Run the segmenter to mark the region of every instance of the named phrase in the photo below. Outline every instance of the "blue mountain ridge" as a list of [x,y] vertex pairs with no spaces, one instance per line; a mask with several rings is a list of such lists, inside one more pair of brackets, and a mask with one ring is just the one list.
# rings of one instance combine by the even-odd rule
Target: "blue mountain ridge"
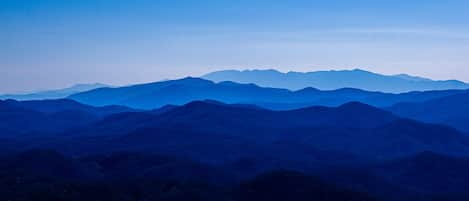
[[[426,124],[411,120],[399,118],[391,113],[362,103],[352,102],[336,107],[323,107],[319,106],[287,111],[275,111],[236,105],[228,105],[211,101],[195,101],[182,106],[166,108],[161,112],[150,111],[117,113],[83,126],[79,129],[65,130],[64,136],[81,137],[84,141],[61,142],[54,145],[70,151],[71,147],[62,146],[73,142],[76,147],[83,147],[74,151],[81,151],[87,147],[92,150],[108,150],[121,149],[155,151],[159,153],[177,154],[206,161],[234,160],[246,154],[261,158],[277,153],[280,160],[313,163],[318,161],[314,159],[314,153],[321,155],[321,150],[339,153],[329,160],[333,161],[350,160],[338,156],[350,154],[363,158],[392,158],[409,155],[428,150],[448,154],[463,155],[469,151],[469,138],[455,129],[440,125]],[[93,141],[84,140],[88,138]]]
[[231,81],[241,83],[251,83],[265,87],[284,88],[292,90],[299,90],[308,87],[312,87],[323,90],[333,90],[343,88],[355,88],[370,91],[377,91],[391,93],[401,93],[413,91],[445,90],[452,89],[469,89],[469,84],[460,81],[452,80],[438,81],[404,74],[394,75],[383,75],[358,69],[352,70],[335,70],[327,71],[301,72],[291,72],[283,73],[276,70],[245,70],[241,71],[235,70],[226,70],[213,72],[202,76],[202,78],[217,82],[226,81]]
[[418,103],[406,102],[398,103],[386,109],[396,114],[401,116],[418,120],[423,122],[445,124],[457,128],[466,132],[469,132],[469,115],[467,111],[469,111],[469,93],[461,93],[434,99]]
[[[244,104],[227,104],[214,100],[194,101],[180,106],[169,105],[153,110],[135,110],[120,106],[94,107],[81,104],[70,100],[19,101],[0,101],[0,149],[7,148],[20,154],[0,154],[0,167],[4,180],[0,181],[1,191],[9,196],[11,192],[7,185],[13,185],[14,190],[25,195],[36,186],[47,185],[52,182],[61,189],[64,182],[73,182],[63,187],[69,191],[81,184],[107,181],[110,189],[118,180],[127,185],[139,184],[153,187],[145,195],[159,188],[152,179],[169,179],[173,181],[202,181],[206,183],[227,185],[242,179],[247,179],[237,188],[229,190],[242,191],[236,196],[272,199],[271,190],[277,188],[279,197],[297,195],[301,198],[308,198],[309,193],[296,193],[285,186],[297,189],[322,189],[317,187],[331,184],[343,187],[351,192],[365,192],[382,200],[429,200],[433,196],[453,197],[458,196],[458,201],[468,198],[464,193],[468,186],[466,170],[468,166],[469,136],[453,128],[441,125],[424,123],[399,117],[388,111],[358,102],[351,102],[335,107],[316,106],[284,111],[275,111]],[[367,200],[367,196],[362,196],[346,193],[345,198],[352,195],[359,200]],[[70,118],[83,113],[87,113],[81,118]],[[336,192],[338,200],[344,199]],[[78,195],[66,193],[60,196]],[[318,175],[312,179],[308,174]],[[174,183],[164,185],[172,188]],[[316,179],[327,181],[318,183]]]
[[327,91],[323,91],[310,87],[295,91],[283,89],[260,87],[253,84],[240,84],[228,81],[216,83],[212,81],[196,78],[189,77],[181,79],[143,84],[114,88],[101,88],[71,95],[69,98],[85,104],[96,106],[115,105],[122,105],[134,108],[145,109],[155,109],[169,104],[176,105],[182,105],[192,101],[209,99],[232,104],[252,104],[269,109],[284,110],[293,109],[316,105],[329,106],[338,106],[347,102],[356,101],[379,107],[387,107],[399,102],[420,102],[432,99],[467,92],[464,90],[451,90],[416,92],[412,92],[397,94],[377,92],[373,92],[350,88],[345,88]]
[[0,95],[0,100],[13,99],[21,101],[24,100],[36,100],[55,99],[59,99],[64,98],[73,94],[90,90],[103,87],[111,87],[108,85],[98,83],[94,83],[96,84],[77,84],[67,88],[62,89],[48,90],[36,92],[20,94],[6,94]]

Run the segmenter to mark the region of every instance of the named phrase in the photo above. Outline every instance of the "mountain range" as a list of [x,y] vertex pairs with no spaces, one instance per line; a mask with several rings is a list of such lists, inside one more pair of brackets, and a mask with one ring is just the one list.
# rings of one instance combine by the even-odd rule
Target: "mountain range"
[[351,190],[335,185],[329,181],[297,171],[280,170],[267,172],[257,176],[236,183],[224,181],[226,177],[233,176],[219,167],[215,167],[184,159],[145,153],[123,152],[106,155],[92,155],[84,157],[72,157],[50,150],[31,150],[0,157],[0,193],[3,198],[10,200],[17,198],[24,200],[46,201],[65,200],[72,200],[132,201],[142,199],[147,200],[190,201],[282,201],[286,199],[296,201],[323,200],[326,196],[328,201],[342,201],[346,199],[350,201],[373,201],[377,200],[366,193]]
[[469,119],[469,115],[465,112],[469,104],[469,90],[444,90],[400,93],[400,94],[393,93],[373,92],[350,88],[345,88],[326,91],[310,88],[294,91],[283,89],[260,87],[253,84],[243,84],[227,81],[217,83],[199,78],[188,77],[183,79],[157,82],[116,88],[101,88],[71,95],[69,98],[82,103],[97,106],[118,105],[147,110],[156,109],[168,105],[183,105],[193,101],[202,100],[214,100],[230,104],[249,105],[254,105],[258,107],[275,110],[290,110],[313,106],[321,106],[336,107],[349,102],[360,102],[388,110],[401,117],[413,119],[428,123],[435,123],[448,125],[469,133],[469,128],[466,123]]
[[[469,201],[469,135],[468,120],[469,90],[455,89],[391,93],[351,88],[325,90],[309,87],[294,90],[259,86],[254,84],[225,81],[217,82],[200,78],[187,78],[120,87],[101,87],[72,94],[63,99],[29,100],[0,99],[0,196],[10,200],[129,200],[183,200],[218,201],[285,200],[306,201],[310,200],[333,201],[345,200],[394,201]],[[405,75],[389,76],[411,82],[434,82],[427,79]],[[355,70],[355,77],[367,72]]]
[[294,109],[316,105],[327,106],[338,106],[347,102],[356,101],[379,107],[388,107],[400,102],[420,102],[451,95],[466,93],[466,90],[452,90],[417,92],[411,92],[399,94],[376,92],[371,92],[358,89],[346,88],[328,91],[323,91],[313,88],[307,88],[296,91],[291,91],[286,89],[268,88],[262,87],[252,84],[241,84],[229,81],[216,83],[212,81],[196,78],[187,77],[183,79],[157,82],[114,88],[101,88],[71,95],[69,98],[82,103],[96,106],[115,105],[122,105],[135,108],[144,109],[155,109],[169,104],[176,105],[182,105],[192,101],[209,99],[232,104],[253,104],[262,107],[278,110],[283,110]]
[[23,136],[32,135],[40,137],[46,133],[52,133],[75,127],[78,127],[86,125],[108,115],[116,113],[135,111],[135,110],[122,106],[116,106],[94,107],[82,104],[72,100],[64,99],[60,99],[56,100],[19,101],[13,100],[0,101],[0,129],[1,137],[16,137],[18,138]]
[[418,103],[414,103],[406,102],[396,104],[387,109],[398,115],[403,116],[425,122],[445,124],[462,130],[469,133],[469,116],[467,112],[469,109],[469,93],[461,93],[429,100]]
[[[463,155],[469,150],[469,140],[466,135],[449,127],[423,123],[398,117],[387,111],[357,102],[348,103],[337,107],[326,107],[318,106],[286,111],[274,111],[246,105],[229,105],[213,101],[195,101],[182,106],[175,106],[154,111],[141,111],[118,107],[109,109],[101,107],[83,110],[46,111],[44,107],[30,106],[18,107],[22,103],[11,104],[3,101],[1,105],[1,137],[15,139],[15,136],[53,136],[50,146],[73,152],[81,152],[87,147],[91,150],[109,150],[119,149],[156,151],[160,153],[177,154],[206,161],[226,161],[247,156],[263,158],[275,153],[278,159],[289,163],[305,161],[315,162],[314,155],[325,157],[327,152],[336,153],[330,156],[331,160],[350,154],[362,158],[372,159],[391,158],[413,154],[426,150],[455,155]],[[87,138],[94,140],[88,142]],[[67,146],[72,143],[74,147]]]
[[213,72],[202,76],[202,78],[217,82],[230,81],[241,83],[252,83],[264,87],[283,88],[293,90],[298,90],[309,87],[312,87],[323,90],[333,90],[343,88],[355,88],[370,91],[375,91],[391,93],[401,93],[413,91],[445,90],[450,89],[469,89],[469,84],[460,81],[452,80],[438,81],[420,77],[412,76],[404,74],[394,75],[384,75],[358,69],[353,70],[342,70],[306,72],[293,72],[283,73],[276,70],[245,70],[241,71],[235,70],[226,70]]
[[[281,182],[290,181],[295,188],[313,188],[316,182],[340,186],[341,192],[363,192],[365,196],[352,193],[355,197],[378,197],[382,200],[405,200],[434,200],[427,197],[443,196],[442,200],[456,196],[455,200],[463,200],[469,197],[463,193],[469,185],[466,180],[468,163],[469,137],[457,130],[443,125],[429,124],[402,118],[388,111],[357,102],[350,102],[337,107],[316,106],[286,111],[275,111],[244,104],[227,104],[211,100],[191,102],[181,106],[168,106],[155,110],[135,110],[120,106],[92,107],[67,99],[39,101],[0,101],[0,133],[2,153],[21,153],[0,155],[0,169],[9,172],[10,176],[5,175],[1,178],[20,178],[22,182],[13,185],[18,193],[34,187],[28,185],[45,185],[54,180],[58,186],[70,182],[74,185],[64,188],[73,189],[75,185],[97,182],[110,182],[107,186],[114,186],[113,178],[117,178],[125,184],[134,184],[133,179],[140,181],[152,180],[151,187],[159,179],[201,181],[219,185],[237,184],[239,180],[244,181],[232,191],[242,190],[242,194],[236,195],[246,199],[255,196],[260,199],[272,199],[267,193],[273,188],[279,189],[279,197],[290,195],[281,193],[291,192]],[[267,173],[279,169],[288,169],[301,172],[285,172]],[[0,185],[12,185],[6,180],[0,180]],[[9,188],[3,188],[3,192],[16,191]],[[318,176],[321,180],[313,179],[309,174]],[[259,189],[255,195],[250,189]],[[46,149],[56,151],[38,151]],[[309,196],[301,194],[301,198]]]
[[[10,174],[1,176],[0,185],[5,193],[17,192],[26,195],[36,186],[53,185],[79,192],[61,196],[94,195],[84,189],[100,187],[98,191],[106,194],[100,182],[110,182],[106,185],[118,194],[130,192],[120,189],[116,184],[137,186],[138,181],[166,193],[166,186],[154,186],[158,182],[178,181],[203,182],[216,185],[202,191],[212,192],[204,196],[215,196],[214,189],[222,195],[226,190],[216,186],[234,185],[228,192],[237,192],[234,198],[227,200],[273,199],[266,193],[274,189],[280,192],[277,197],[299,195],[298,199],[318,196],[322,192],[339,191],[353,197],[364,199],[393,201],[398,200],[464,200],[469,197],[464,191],[468,186],[466,169],[468,165],[469,135],[445,125],[424,123],[400,117],[389,111],[358,102],[350,102],[336,107],[314,106],[291,110],[277,111],[246,104],[227,104],[213,100],[195,101],[180,105],[169,105],[153,110],[138,110],[120,106],[90,106],[68,99],[57,100],[21,101],[8,100],[0,102],[0,169]],[[321,189],[315,184],[338,186],[321,190],[313,194],[298,194],[286,187]],[[151,194],[144,187],[131,192],[141,192],[144,199]],[[285,171],[269,173],[278,169],[300,171],[296,172]],[[22,182],[11,185],[11,179]],[[77,187],[91,183],[95,186]],[[123,183],[115,182],[116,177]]]
[[53,90],[49,90],[30,93],[20,94],[6,94],[0,95],[0,100],[12,99],[19,100],[34,100],[55,99],[59,99],[64,98],[73,94],[90,90],[103,87],[109,87],[109,85],[108,85],[97,83],[93,84],[77,84],[67,88]]

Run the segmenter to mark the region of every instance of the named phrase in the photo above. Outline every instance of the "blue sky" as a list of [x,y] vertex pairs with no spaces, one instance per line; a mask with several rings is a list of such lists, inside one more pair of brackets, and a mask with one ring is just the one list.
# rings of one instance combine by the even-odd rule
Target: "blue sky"
[[0,8],[0,93],[14,92],[63,87],[77,83],[100,82],[119,85],[182,77],[190,75],[197,76],[214,70],[229,69],[257,69],[275,68],[282,71],[304,71],[360,68],[386,74],[408,73],[438,79],[458,79],[469,82],[469,1],[463,0],[381,0],[350,0],[306,1],[241,0],[237,1],[193,0],[136,0],[132,1],[110,0],[82,0],[78,1],[48,0],[1,0]]

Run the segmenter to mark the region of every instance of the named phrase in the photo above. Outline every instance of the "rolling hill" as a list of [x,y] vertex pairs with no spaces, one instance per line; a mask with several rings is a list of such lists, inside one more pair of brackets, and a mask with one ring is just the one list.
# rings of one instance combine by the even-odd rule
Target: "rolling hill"
[[[80,150],[73,150],[80,146],[80,141],[74,141],[75,147],[61,147],[71,152],[82,151],[88,149],[98,151],[126,150],[149,151],[165,154],[175,154],[205,161],[220,162],[234,160],[245,157],[254,157],[263,160],[288,164],[303,163],[302,167],[318,162],[321,157],[328,158],[332,161],[350,160],[355,157],[345,157],[353,155],[359,158],[378,159],[394,158],[413,154],[428,150],[446,154],[463,155],[469,150],[469,142],[467,136],[449,127],[422,123],[397,117],[389,112],[360,103],[352,102],[335,108],[325,107],[312,107],[287,111],[274,111],[237,105],[228,105],[211,101],[198,101],[177,107],[173,107],[162,112],[143,112],[121,113],[112,115],[73,132],[67,132],[67,136],[76,136],[84,139],[89,138],[94,140],[85,142]],[[58,146],[69,143],[59,142]],[[276,154],[276,160],[270,157]]]
[[44,133],[52,133],[75,127],[80,127],[100,119],[107,115],[124,112],[137,111],[126,107],[118,106],[94,107],[82,104],[72,100],[64,99],[60,99],[56,100],[26,101],[18,101],[12,100],[0,101],[0,129],[1,137],[19,137],[27,134],[45,138]]
[[[71,100],[23,101],[0,101],[2,149],[7,151],[0,155],[1,185],[3,194],[33,196],[30,192],[62,196],[56,199],[76,196],[87,200],[103,191],[102,197],[111,192],[123,197],[138,192],[140,197],[167,198],[172,195],[175,200],[194,194],[174,193],[172,189],[177,188],[177,193],[186,190],[210,193],[208,197],[197,194],[193,196],[207,198],[216,195],[233,196],[231,200],[247,200],[251,198],[271,200],[273,196],[282,200],[285,196],[298,195],[298,200],[320,198],[325,194],[334,193],[334,199],[340,200],[352,196],[359,200],[370,199],[369,195],[385,200],[465,200],[469,197],[465,190],[468,185],[465,172],[468,166],[469,137],[455,129],[446,126],[424,123],[399,117],[388,111],[357,102],[351,102],[335,107],[316,106],[284,111],[275,111],[244,104],[227,104],[211,100],[190,102],[181,106],[168,106],[155,110],[141,111],[118,106],[106,107],[94,107],[81,104]],[[203,181],[203,187],[188,185]],[[278,194],[270,194],[273,188]],[[288,169],[301,172],[284,171]],[[225,194],[232,191],[235,195]],[[163,192],[154,192],[159,188]],[[320,179],[309,175],[317,175]]]
[[419,103],[411,103],[407,102],[401,103],[396,104],[387,109],[394,113],[403,117],[415,119],[420,121],[432,123],[436,123],[448,125],[461,130],[465,132],[469,132],[469,114],[466,112],[469,111],[469,93],[463,93],[430,100]]

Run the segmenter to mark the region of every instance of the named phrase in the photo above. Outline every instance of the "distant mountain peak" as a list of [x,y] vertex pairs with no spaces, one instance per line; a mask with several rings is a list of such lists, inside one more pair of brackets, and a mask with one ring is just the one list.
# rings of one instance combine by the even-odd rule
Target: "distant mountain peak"
[[365,108],[373,107],[367,104],[356,101],[352,101],[344,104],[343,104],[340,106],[338,106],[344,108],[349,107],[367,107]]
[[296,91],[297,92],[320,92],[321,90],[311,87],[307,87]]
[[353,69],[350,71],[363,72],[372,73],[369,71],[357,68]]
[[274,73],[278,73],[282,74],[283,73],[275,69],[253,69],[251,70],[247,69],[249,70],[245,70],[239,71],[235,70],[233,71],[242,72],[263,72]]
[[200,108],[217,107],[230,107],[234,105],[224,103],[220,101],[210,99],[206,99],[204,100],[199,100],[193,101],[183,105],[182,107],[194,109],[192,108]]
[[358,112],[363,111],[361,112],[368,111],[372,111],[387,112],[380,109],[367,104],[356,101],[351,101],[353,102],[350,102],[343,104],[338,107],[338,109],[350,111],[356,111]]
[[189,77],[191,76],[187,77],[181,79],[175,80],[170,81],[173,82],[178,82],[188,84],[212,84],[215,82],[208,80],[196,77]]
[[342,112],[344,116],[345,115],[350,115],[351,118],[359,118],[362,116],[367,116],[371,118],[366,120],[368,121],[372,121],[376,120],[373,118],[381,118],[385,117],[388,119],[397,119],[397,117],[390,112],[372,106],[367,104],[355,101],[347,103],[346,103],[336,108],[337,110]]
[[286,73],[271,69],[267,70],[237,70],[215,71],[201,77],[215,82],[230,81],[241,83],[252,83],[263,87],[282,88],[292,90],[299,90],[307,87],[311,87],[323,90],[334,90],[342,88],[355,88],[370,91],[375,91],[393,93],[401,93],[413,91],[445,90],[452,89],[469,89],[469,84],[460,81],[448,80],[437,81],[426,78],[404,74],[392,75],[384,75],[361,69],[357,68],[349,70],[332,70],[305,72],[298,72],[290,71]]
[[334,70],[324,70],[308,72],[294,71],[290,71],[284,72],[274,69],[256,69],[236,70],[224,70],[212,72],[213,73],[219,73],[223,72],[232,73],[261,73],[280,74],[284,75],[293,74],[306,74],[320,72],[342,73],[351,73],[349,72],[356,73],[357,73],[378,74],[373,72],[358,68],[353,68],[355,69]]
[[392,75],[395,77],[405,79],[412,81],[434,81],[430,79],[417,76],[413,76],[406,74],[398,74],[396,75]]
[[350,92],[348,93],[352,92],[356,92],[358,93],[363,92],[367,92],[364,90],[355,88],[345,87],[346,88],[341,88],[334,91],[345,92]]
[[108,85],[100,83],[91,83],[87,84],[83,83],[80,83],[73,85],[70,87],[68,88],[77,88],[92,87],[97,87],[95,88],[102,87],[108,87],[111,85]]
[[200,78],[189,76],[179,79],[181,81],[198,81],[202,80],[207,81],[205,80]]

